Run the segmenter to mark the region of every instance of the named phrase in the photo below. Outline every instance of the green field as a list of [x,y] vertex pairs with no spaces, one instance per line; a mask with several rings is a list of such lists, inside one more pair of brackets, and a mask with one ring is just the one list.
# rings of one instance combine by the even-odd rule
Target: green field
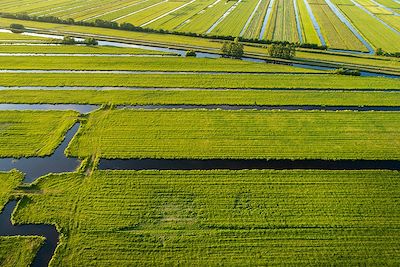
[[105,47],[107,46],[43,46],[38,46],[22,45],[14,46],[4,45],[0,45],[0,53],[23,53],[46,54],[110,54],[137,55],[171,55],[173,54],[156,51],[133,48]]
[[85,104],[138,105],[177,104],[208,105],[212,104],[227,105],[299,105],[342,106],[400,106],[400,92],[392,92],[376,91],[372,92],[358,91],[304,91],[298,90],[294,91],[288,90],[208,90],[178,90],[176,91],[159,89],[161,90],[54,90],[3,90],[0,94],[0,103],[29,103],[33,104],[44,103],[73,104]]
[[0,266],[5,267],[28,267],[32,262],[37,252],[44,241],[44,238],[36,236],[26,237],[19,236],[5,237],[0,236]]
[[285,265],[399,265],[398,251],[400,247],[399,216],[399,206],[396,202],[399,197],[399,171],[252,171],[96,171],[91,177],[75,174],[52,175],[40,180],[36,187],[43,193],[24,198],[15,215],[16,221],[20,223],[37,223],[56,224],[62,233],[61,243],[53,260],[53,266],[91,266],[96,258],[95,266],[155,265],[159,266],[182,265]]
[[[8,201],[12,195],[12,191],[21,183],[23,179],[23,175],[20,172],[16,171],[13,171],[9,172],[0,172],[0,211],[2,211],[4,207],[4,206]],[[0,262],[1,264],[1,259],[2,257],[0,253],[0,255]]]
[[207,159],[214,158],[257,159],[380,159],[400,159],[400,141],[392,138],[400,133],[400,124],[398,112],[352,112],[344,111],[338,112],[302,111],[245,111],[197,110],[105,110],[92,112],[87,122],[69,147],[69,154],[83,158],[95,155],[104,158],[188,158]]
[[67,69],[76,70],[122,70],[145,71],[180,71],[195,72],[199,71],[241,72],[290,73],[294,72],[299,73],[324,73],[321,71],[317,71],[283,65],[273,64],[265,64],[248,62],[239,60],[225,59],[221,58],[217,59],[197,58],[169,57],[162,58],[158,57],[101,57],[41,56],[17,56],[19,57],[0,56],[0,69],[37,69],[46,70]]
[[77,120],[77,113],[70,111],[0,111],[0,157],[18,157],[41,156],[46,156],[52,154],[55,149],[63,139],[66,132]]
[[5,73],[0,76],[0,86],[93,86],[140,87],[181,88],[243,88],[266,89],[276,88],[289,89],[355,89],[384,90],[389,89],[398,90],[400,87],[400,80],[394,79],[370,77],[365,78],[335,75],[307,74],[302,75],[284,74],[267,74],[261,75],[245,74],[241,75],[227,74],[170,74],[166,75],[162,74],[109,74],[97,73],[91,74],[77,73],[53,74],[21,73]]
[[[91,0],[84,3],[73,0],[53,1],[42,1],[26,0],[22,2],[13,0],[0,3],[1,12],[16,13],[24,12],[32,16],[53,16],[65,19],[71,18],[77,21],[93,21],[99,19],[121,23],[127,22],[139,26],[155,29],[225,36],[243,36],[251,38],[258,38],[269,0],[257,0],[230,1],[198,0],[193,1],[185,0],[166,1],[160,0],[121,0],[116,2],[109,0]],[[381,1],[384,7],[379,6],[370,1],[362,0],[356,1],[368,11],[363,10],[347,0],[334,0],[333,4],[340,9],[360,34],[364,37],[376,48],[380,47],[387,51],[396,52],[399,48],[397,44],[399,36],[368,13],[375,15],[395,29],[400,30],[400,20],[391,10],[399,12],[399,8],[395,1]],[[366,48],[325,2],[321,0],[308,0],[315,15],[324,37],[331,48],[351,50],[366,51]],[[293,4],[293,0],[277,0],[273,6],[273,12],[269,18],[267,31],[264,35],[264,39],[295,42],[299,41]],[[303,42],[319,44],[320,42],[316,34],[303,1],[296,0],[299,8],[300,21],[302,30],[305,37]],[[99,30],[103,33],[108,32],[107,28]],[[214,23],[218,23],[215,28],[211,28]],[[259,3],[258,10],[254,12]]]

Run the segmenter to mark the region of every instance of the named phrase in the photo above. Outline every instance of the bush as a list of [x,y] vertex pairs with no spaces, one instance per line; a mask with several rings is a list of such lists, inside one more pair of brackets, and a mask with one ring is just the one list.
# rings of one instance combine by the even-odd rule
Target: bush
[[359,70],[352,70],[343,68],[339,68],[334,71],[334,74],[342,75],[355,76],[360,76],[361,74]]
[[24,32],[25,28],[22,24],[16,24],[14,23],[10,25],[10,30],[14,33],[20,33]]
[[94,46],[98,45],[98,41],[96,39],[92,38],[88,37],[90,38],[84,38],[86,39],[82,42],[85,44],[89,46]]
[[196,52],[192,50],[190,50],[186,52],[186,57],[196,57]]
[[76,43],[75,39],[69,36],[64,36],[63,41],[62,39],[61,44],[68,45],[75,45]]
[[273,44],[267,47],[269,56],[276,58],[288,59],[292,59],[295,55],[296,50],[294,45],[286,44],[288,45],[278,44]]
[[236,39],[233,42],[229,41],[225,41],[222,46],[221,51],[224,57],[228,57],[240,59],[243,56],[244,52],[243,45],[239,43],[239,39],[238,38],[234,38]]

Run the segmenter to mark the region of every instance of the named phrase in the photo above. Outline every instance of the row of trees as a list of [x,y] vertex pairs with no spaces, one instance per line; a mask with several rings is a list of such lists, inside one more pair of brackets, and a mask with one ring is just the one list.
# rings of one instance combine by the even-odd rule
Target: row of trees
[[[291,59],[295,56],[296,51],[296,47],[292,45],[274,44],[270,44],[267,49],[269,56],[274,58]],[[222,46],[221,51],[224,57],[236,58],[238,59],[242,57],[244,53],[244,49],[243,44],[239,43],[239,38],[235,38],[234,42],[225,41]]]
[[61,44],[67,45],[84,44],[89,46],[93,46],[98,45],[98,41],[96,39],[92,38],[86,38],[82,41],[77,41],[73,38],[69,36],[64,36],[63,41],[62,39]]
[[384,51],[382,48],[378,48],[375,53],[376,55],[380,56],[395,57],[399,58],[400,56],[400,52],[396,52],[392,53]]

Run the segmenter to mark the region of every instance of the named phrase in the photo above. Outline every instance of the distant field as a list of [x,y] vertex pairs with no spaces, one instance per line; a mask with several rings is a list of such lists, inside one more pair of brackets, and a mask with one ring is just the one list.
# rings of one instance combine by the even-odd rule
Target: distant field
[[174,91],[160,89],[162,90],[54,90],[3,90],[0,94],[0,103],[51,103],[74,104],[83,104],[146,105],[169,104],[207,105],[211,104],[222,105],[298,105],[344,106],[400,106],[400,92],[394,92],[376,91],[372,92],[358,91],[324,91],[278,90],[274,91],[268,90],[180,90]]
[[399,171],[282,171],[258,170],[249,171],[96,171],[90,176],[74,174],[51,175],[40,180],[37,187],[42,193],[26,197],[14,215],[18,223],[36,223],[57,224],[62,233],[60,245],[53,259],[53,264],[59,266],[87,266],[92,264],[95,256],[97,266],[154,265],[205,265],[209,266],[226,265],[309,265],[351,265],[400,264],[398,253],[400,246],[399,218],[400,210],[397,200],[400,196]]
[[37,252],[44,241],[44,237],[34,236],[26,237],[20,236],[16,236],[6,237],[0,236],[0,265],[3,267],[21,267],[30,266]]
[[106,158],[196,158],[200,159],[219,158],[252,159],[256,158],[269,159],[400,159],[400,142],[392,137],[400,135],[400,123],[397,112],[350,112],[284,111],[248,111],[162,110],[151,111],[145,110],[108,110],[106,111],[97,111],[91,114],[88,121],[80,131],[79,137],[69,146],[69,154],[83,158],[95,155]]
[[380,90],[389,90],[387,89],[399,90],[400,86],[400,80],[395,79],[372,77],[355,77],[327,74],[264,74],[260,75],[246,74],[237,75],[233,74],[131,74],[109,74],[97,73],[93,74],[71,73],[62,74],[46,73],[42,74],[32,73],[3,73],[0,77],[0,86],[90,86],[140,87],[152,88],[154,87],[163,88],[231,88],[254,89],[306,89],[357,89]]
[[[72,18],[78,21],[93,21],[100,19],[122,23],[126,22],[137,26],[174,31],[199,33],[212,35],[233,36],[243,36],[249,38],[257,38],[261,34],[263,39],[296,42],[300,41],[298,27],[304,36],[303,42],[320,44],[319,39],[311,22],[309,13],[303,0],[276,0],[272,6],[272,12],[268,18],[266,33],[261,32],[261,26],[266,17],[266,11],[269,4],[269,0],[237,0],[233,1],[209,0],[177,0],[173,1],[157,0],[121,0],[116,2],[109,0],[90,0],[83,3],[75,0],[51,1],[44,1],[24,0],[22,5],[20,1],[12,0],[0,4],[0,11],[12,13],[25,12],[30,15],[39,16],[53,16],[65,19]],[[360,41],[341,20],[340,16],[344,15],[356,27],[356,31],[367,39],[370,44],[376,48],[380,47],[388,51],[399,51],[400,34],[392,31],[388,28],[391,27],[400,30],[400,21],[395,13],[400,10],[394,2],[381,0],[380,6],[368,0],[357,0],[353,2],[349,0],[333,0],[333,4],[342,14],[328,6],[326,0],[307,0],[311,6],[311,11],[315,16],[325,38],[331,48],[350,50],[366,51],[366,47]],[[298,23],[296,20],[295,3],[298,7]],[[385,25],[377,19],[381,19],[390,26]],[[382,39],[378,36],[386,36]]]
[[54,151],[57,146],[63,139],[66,132],[73,124],[77,119],[77,113],[70,111],[0,111],[0,157],[16,157],[39,156],[44,156],[49,155]]

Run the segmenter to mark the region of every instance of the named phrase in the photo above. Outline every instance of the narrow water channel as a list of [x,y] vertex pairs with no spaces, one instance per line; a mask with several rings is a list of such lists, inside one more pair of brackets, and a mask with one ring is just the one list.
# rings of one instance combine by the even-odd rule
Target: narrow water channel
[[337,106],[330,106],[308,105],[118,105],[116,109],[142,109],[147,110],[170,109],[201,109],[214,110],[218,109],[225,110],[286,110],[290,111],[303,110],[307,111],[311,110],[322,111],[361,111],[359,112],[368,111],[375,111],[396,112],[400,112],[400,106]]
[[64,153],[65,150],[75,134],[79,128],[79,123],[77,123],[66,133],[65,138],[52,155],[45,157],[40,157],[18,158],[20,159],[12,158],[0,158],[0,171],[8,171],[13,169],[17,169],[26,174],[24,181],[26,183],[30,183],[34,181],[38,178],[49,173],[72,172],[79,166],[80,162],[77,158],[67,158]]
[[57,231],[55,226],[51,225],[45,225],[41,224],[37,225],[13,225],[11,221],[11,217],[14,210],[18,202],[14,200],[9,202],[8,202],[3,210],[0,214],[0,236],[42,236],[46,238],[44,243],[39,250],[34,259],[30,267],[43,267],[48,265],[54,253],[58,243],[59,239],[59,235]]
[[101,159],[98,166],[99,170],[144,170],[202,170],[225,169],[233,170],[252,169],[273,169],[277,170],[298,169],[333,170],[358,170],[373,169],[400,170],[400,161],[390,160],[267,160],[255,159],[251,160],[229,159],[214,159],[204,160],[182,159]]

